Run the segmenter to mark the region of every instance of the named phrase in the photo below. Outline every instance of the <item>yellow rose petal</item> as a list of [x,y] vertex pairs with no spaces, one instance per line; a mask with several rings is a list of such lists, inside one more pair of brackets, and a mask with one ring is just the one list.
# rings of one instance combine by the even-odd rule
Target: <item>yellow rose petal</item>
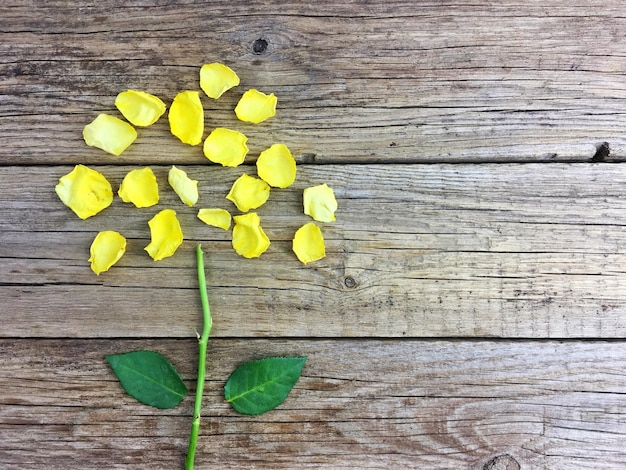
[[203,91],[211,98],[217,99],[226,91],[240,84],[240,79],[234,71],[226,65],[219,63],[204,64],[200,71],[200,85]]
[[144,208],[156,205],[159,201],[158,183],[154,174],[151,168],[147,167],[142,169],[135,169],[128,172],[121,183],[118,194],[125,203],[132,203],[139,208]]
[[270,186],[264,181],[246,174],[242,174],[233,184],[226,198],[234,203],[240,211],[245,212],[251,209],[255,209],[261,206],[268,200],[270,193]]
[[99,148],[113,155],[118,156],[132,144],[137,137],[137,132],[130,124],[116,117],[105,114],[99,114],[92,122],[84,127],[83,132],[83,136],[84,140],[87,145]]
[[180,198],[183,203],[191,207],[198,201],[198,181],[190,179],[187,175],[185,171],[181,170],[174,166],[173,165],[168,174],[168,182]]
[[104,231],[97,234],[90,247],[90,257],[88,261],[91,263],[91,268],[96,275],[106,271],[120,259],[125,252],[126,246],[126,237],[115,231]]
[[322,222],[331,222],[336,220],[334,214],[337,209],[337,202],[335,198],[333,190],[326,184],[306,188],[303,193],[304,213],[312,217],[314,220]]
[[260,225],[260,218],[255,212],[247,214],[233,217],[235,223],[232,234],[232,245],[236,252],[240,255],[247,258],[254,258],[259,257],[262,253],[266,251],[270,244],[270,242]]
[[86,219],[98,213],[110,205],[113,200],[113,194],[111,185],[108,181],[102,174],[83,165],[76,165],[74,169],[69,173],[60,178],[55,190],[61,201],[82,219]]
[[217,128],[209,134],[205,141],[203,150],[206,157],[213,162],[222,164],[224,166],[235,167],[243,163],[245,157],[248,152],[248,148],[246,144],[248,138],[243,134],[236,131],[224,128]]
[[295,181],[296,175],[296,162],[288,148],[283,144],[275,144],[261,153],[256,163],[258,175],[271,186],[275,187],[284,188],[288,187]]
[[310,222],[301,227],[297,230],[293,239],[293,250],[294,252],[302,263],[306,264],[313,261],[316,261],[325,257],[325,249],[324,240],[320,228],[312,222]]
[[226,230],[230,229],[231,221],[231,214],[227,211],[223,209],[219,208],[205,208],[199,210],[197,216],[201,220],[205,223]]
[[178,247],[182,244],[183,238],[182,230],[175,211],[170,209],[165,209],[156,214],[148,223],[150,228],[151,236],[151,243],[144,248],[154,260],[157,261],[170,256],[174,254]]
[[235,111],[238,118],[242,121],[257,124],[266,120],[275,115],[276,109],[277,99],[274,94],[267,95],[255,89],[250,89],[244,93],[236,106]]
[[118,94],[115,101],[115,105],[125,118],[135,126],[149,126],[153,124],[164,114],[166,107],[163,101],[156,96],[142,91],[128,90]]
[[168,118],[172,134],[177,137],[185,144],[194,145],[201,143],[204,130],[204,111],[199,96],[199,92],[193,91],[183,91],[176,95],[169,111]]

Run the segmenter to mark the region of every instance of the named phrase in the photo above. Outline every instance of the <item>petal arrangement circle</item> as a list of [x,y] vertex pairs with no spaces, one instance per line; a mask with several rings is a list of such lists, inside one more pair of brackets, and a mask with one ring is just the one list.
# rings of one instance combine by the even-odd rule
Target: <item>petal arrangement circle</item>
[[[261,226],[261,219],[257,212],[247,212],[260,207],[270,198],[270,187],[282,189],[290,187],[296,180],[296,161],[286,144],[276,143],[260,153],[256,161],[258,178],[244,173],[233,183],[227,197],[243,214],[233,216],[223,208],[201,208],[196,217],[207,225],[227,230],[232,230],[232,246],[236,253],[246,258],[257,258],[268,249],[271,243]],[[82,129],[85,143],[116,156],[126,151],[137,138],[135,127],[151,126],[166,112],[167,106],[158,96],[139,90],[125,90],[116,96],[114,104],[126,121],[103,112]],[[112,204],[113,194],[111,183],[100,173],[80,163],[69,173],[60,178],[54,192],[81,220],[94,216]],[[197,90],[184,90],[175,96],[169,108],[168,119],[171,133],[183,143],[194,146],[202,142],[204,131],[204,109]],[[172,256],[182,244],[184,238],[182,228],[174,209],[162,209],[149,220],[150,242],[144,250],[156,261]],[[248,152],[247,137],[237,130],[217,126],[204,140],[203,153],[208,160],[226,167],[237,167],[243,163]],[[159,184],[151,167],[130,170],[121,181],[118,194],[122,200],[139,208],[149,208],[159,203]],[[91,244],[89,261],[93,272],[98,275],[117,263],[126,251],[126,239],[120,232],[105,230],[98,233]],[[273,93],[265,94],[251,87],[240,97],[234,110],[239,121],[256,125],[276,115],[277,98]],[[217,62],[201,66],[199,76],[201,89],[209,98],[218,99],[227,91],[239,85],[240,79],[230,67]],[[319,222],[335,222],[336,201],[333,190],[326,183],[304,189],[303,195],[304,213]],[[310,222],[296,230],[292,243],[293,254],[304,264],[322,259],[326,255],[322,231],[316,223]],[[168,183],[184,204],[191,207],[199,201],[198,181],[189,177],[185,171],[173,165],[168,173]]]

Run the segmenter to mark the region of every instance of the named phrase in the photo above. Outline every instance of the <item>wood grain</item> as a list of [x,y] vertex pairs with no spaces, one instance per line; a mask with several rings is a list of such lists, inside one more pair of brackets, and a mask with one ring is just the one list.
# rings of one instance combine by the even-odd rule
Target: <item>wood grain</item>
[[[194,246],[200,241],[207,251],[207,273],[212,304],[217,316],[215,336],[433,336],[492,336],[529,338],[562,337],[623,337],[625,333],[624,259],[626,203],[622,196],[626,181],[626,166],[605,164],[516,165],[394,165],[301,165],[297,182],[291,189],[273,191],[268,203],[258,211],[273,245],[257,260],[241,259],[230,247],[230,233],[203,225],[195,216],[197,209],[184,206],[166,184],[167,167],[154,167],[161,185],[162,202],[154,208],[139,210],[117,199],[111,208],[84,222],[73,215],[53,193],[54,184],[71,167],[0,167],[0,193],[5,200],[0,204],[0,258],[4,267],[0,274],[6,335],[55,337],[194,336],[198,315]],[[339,203],[336,223],[321,224],[327,245],[327,258],[306,267],[300,264],[291,251],[291,239],[297,227],[311,219],[302,214],[301,189],[324,181],[334,187]],[[187,240],[174,257],[155,264],[142,249],[149,243],[148,218],[166,206],[177,209]],[[111,271],[95,277],[86,262],[89,245],[97,230],[117,229],[130,239],[127,254]],[[224,198],[230,185],[243,170],[204,166],[183,167],[198,180],[202,195],[197,207],[236,208]],[[116,186],[131,167],[98,167]]]
[[[0,72],[5,79],[0,84],[0,162],[24,164],[75,163],[78,158],[95,164],[109,161],[100,151],[82,147],[81,129],[100,112],[116,112],[113,103],[118,92],[131,88],[151,91],[170,103],[178,91],[198,88],[198,70],[203,63],[218,60],[232,65],[242,78],[241,86],[217,102],[205,99],[207,131],[219,125],[239,126],[261,150],[280,138],[290,144],[300,162],[314,157],[319,162],[375,162],[583,161],[591,159],[599,142],[609,141],[615,162],[625,158],[623,99],[626,95],[624,83],[626,18],[618,2],[562,2],[553,0],[475,4],[452,1],[400,2],[331,1],[322,8],[297,2],[184,2],[112,1],[97,5],[68,2],[6,2],[0,22]],[[165,119],[151,129],[142,130],[138,142],[120,160],[130,163],[182,161],[195,164],[203,159],[200,149],[181,145],[168,131]],[[253,86],[279,96],[278,118],[258,127],[236,123],[232,110],[242,91]],[[268,45],[261,53],[254,53],[254,42],[261,37]]]
[[[252,468],[284,467],[289,468],[482,468],[495,457],[506,456],[526,468],[619,468],[626,459],[623,442],[626,437],[626,409],[624,399],[626,353],[620,343],[520,342],[373,341],[247,340],[211,340],[198,460],[200,468]],[[66,468],[69,461],[74,468],[181,468],[194,402],[189,395],[178,408],[165,411],[143,406],[124,394],[104,360],[104,354],[147,348],[167,353],[191,389],[194,385],[196,341],[66,340],[1,340],[0,345],[0,461],[5,465],[51,470]],[[303,354],[309,356],[302,377],[283,405],[266,415],[255,417],[238,416],[223,400],[223,383],[239,362],[278,354]]]
[[[320,4],[291,1],[111,0],[106,2],[5,0],[0,11],[0,467],[56,470],[69,468],[181,469],[191,422],[192,398],[169,412],[143,407],[122,393],[103,356],[146,347],[167,355],[193,389],[197,357],[195,335],[200,321],[194,250],[199,241],[204,246],[214,323],[197,468],[273,468],[610,469],[624,467],[626,298],[625,293],[626,166],[625,112],[626,10],[621,2],[538,0],[477,2],[333,0]],[[200,65],[215,61],[227,63],[239,73],[242,85],[214,101],[203,96],[206,135],[216,126],[232,127],[248,135],[250,152],[242,169],[226,169],[209,164],[199,147],[184,146],[170,134],[166,118],[139,132],[138,140],[118,159],[83,144],[82,128],[100,112],[116,114],[114,96],[128,88],[153,92],[169,104],[179,91],[197,88]],[[300,164],[295,187],[275,192],[259,212],[273,245],[258,261],[239,258],[230,247],[230,233],[202,225],[168,188],[165,175],[173,163],[201,181],[200,206],[234,208],[223,197],[240,172],[253,173],[257,154],[275,142],[286,142]],[[139,211],[116,199],[111,207],[90,220],[79,221],[54,195],[54,184],[77,163],[89,164],[105,174],[116,189],[128,169],[150,165],[162,185],[159,207]],[[259,418],[237,416],[222,399],[222,385],[237,363],[283,353],[309,356],[302,378],[281,408]],[[336,223],[323,225],[328,257],[303,267],[290,251],[293,232],[309,219],[302,214],[302,189],[326,181],[340,200]],[[155,263],[145,254],[150,216],[166,206],[178,210],[186,240],[174,257]],[[89,246],[97,231],[115,229],[128,236],[128,252],[111,271],[95,277],[87,264]],[[242,92],[252,87],[278,95],[277,117],[257,126],[239,123],[232,112]]]

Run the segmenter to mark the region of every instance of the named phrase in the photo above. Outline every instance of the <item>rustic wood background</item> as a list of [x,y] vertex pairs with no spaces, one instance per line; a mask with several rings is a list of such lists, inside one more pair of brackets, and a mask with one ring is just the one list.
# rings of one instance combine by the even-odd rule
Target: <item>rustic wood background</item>
[[[334,1],[306,4],[295,1],[4,1],[0,7],[0,276],[0,468],[23,469],[182,468],[191,422],[193,396],[169,412],[145,407],[123,394],[103,356],[147,347],[167,355],[194,389],[200,309],[195,272],[195,244],[203,243],[214,323],[196,468],[354,468],[539,469],[626,468],[626,254],[626,6],[617,1]],[[138,141],[119,158],[85,146],[80,132],[100,112],[116,113],[113,102],[118,92],[136,88],[159,95],[168,105],[179,90],[198,89],[199,66],[215,60],[231,65],[243,79],[241,85],[216,102],[204,97],[207,129],[230,124],[248,135],[251,151],[243,171],[254,173],[254,157],[273,142],[286,142],[299,162],[298,180],[292,188],[275,192],[259,212],[273,244],[259,260],[246,260],[233,253],[228,233],[202,225],[167,187],[167,170],[174,163],[201,181],[201,206],[232,207],[222,198],[241,170],[210,165],[199,147],[182,146],[169,132],[166,118],[141,131]],[[150,165],[161,183],[162,202],[156,208],[137,210],[116,199],[111,208],[85,222],[76,218],[53,193],[57,180],[79,162],[103,172],[116,188],[128,169]],[[308,355],[303,375],[286,402],[273,412],[254,418],[239,416],[223,401],[223,383],[238,363],[275,354]],[[335,189],[339,204],[336,223],[323,225],[328,257],[305,267],[291,253],[294,229],[309,220],[302,212],[301,189],[325,181]],[[149,242],[148,219],[166,206],[178,211],[186,240],[175,256],[154,264],[142,249]],[[87,264],[89,246],[96,232],[117,229],[130,239],[127,254],[111,271],[95,277]],[[258,126],[237,123],[232,110],[242,92],[252,86],[279,97],[277,117]]]

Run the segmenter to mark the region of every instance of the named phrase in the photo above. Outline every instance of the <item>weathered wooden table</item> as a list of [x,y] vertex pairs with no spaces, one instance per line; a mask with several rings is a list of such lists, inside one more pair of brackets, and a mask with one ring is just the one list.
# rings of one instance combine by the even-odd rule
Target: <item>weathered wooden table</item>
[[[2,332],[0,342],[0,467],[4,469],[182,468],[191,422],[193,395],[169,411],[142,406],[123,393],[103,356],[138,349],[153,349],[169,357],[193,391],[197,362],[196,330],[201,322],[193,249],[203,243],[214,323],[209,355],[197,468],[406,468],[539,469],[626,468],[626,250],[626,5],[617,1],[432,2],[338,1],[309,4],[294,2],[112,1],[108,2],[5,0],[0,7],[0,291]],[[80,132],[100,112],[117,113],[112,101],[121,90],[138,89],[153,92],[169,104],[179,90],[197,90],[200,65],[215,61],[227,63],[239,73],[242,85],[216,102],[204,97],[207,132],[217,126],[236,126],[249,137],[250,152],[244,168],[225,169],[206,160],[200,147],[183,146],[169,131],[166,117],[145,130],[120,158],[86,146]],[[257,260],[246,260],[232,250],[229,233],[203,225],[167,188],[167,172],[173,163],[200,180],[200,207],[234,208],[223,196],[241,171],[253,174],[256,155],[275,141],[287,143],[299,163],[298,179],[292,188],[275,192],[259,212],[273,245]],[[59,178],[80,162],[103,172],[116,187],[129,169],[150,166],[163,186],[158,207],[139,210],[117,200],[99,215],[82,222],[61,203],[53,190]],[[232,370],[243,361],[281,354],[308,356],[302,377],[282,407],[256,418],[237,415],[223,399],[223,384]],[[327,258],[303,267],[291,252],[291,236],[308,218],[302,214],[302,188],[325,182],[334,187],[339,203],[336,223],[324,224]],[[186,240],[174,257],[154,263],[143,250],[149,240],[148,220],[161,208],[178,210]],[[95,277],[86,261],[93,235],[110,228],[128,236],[128,253],[108,272]],[[243,91],[251,86],[279,97],[277,116],[259,126],[237,123],[232,109]]]

